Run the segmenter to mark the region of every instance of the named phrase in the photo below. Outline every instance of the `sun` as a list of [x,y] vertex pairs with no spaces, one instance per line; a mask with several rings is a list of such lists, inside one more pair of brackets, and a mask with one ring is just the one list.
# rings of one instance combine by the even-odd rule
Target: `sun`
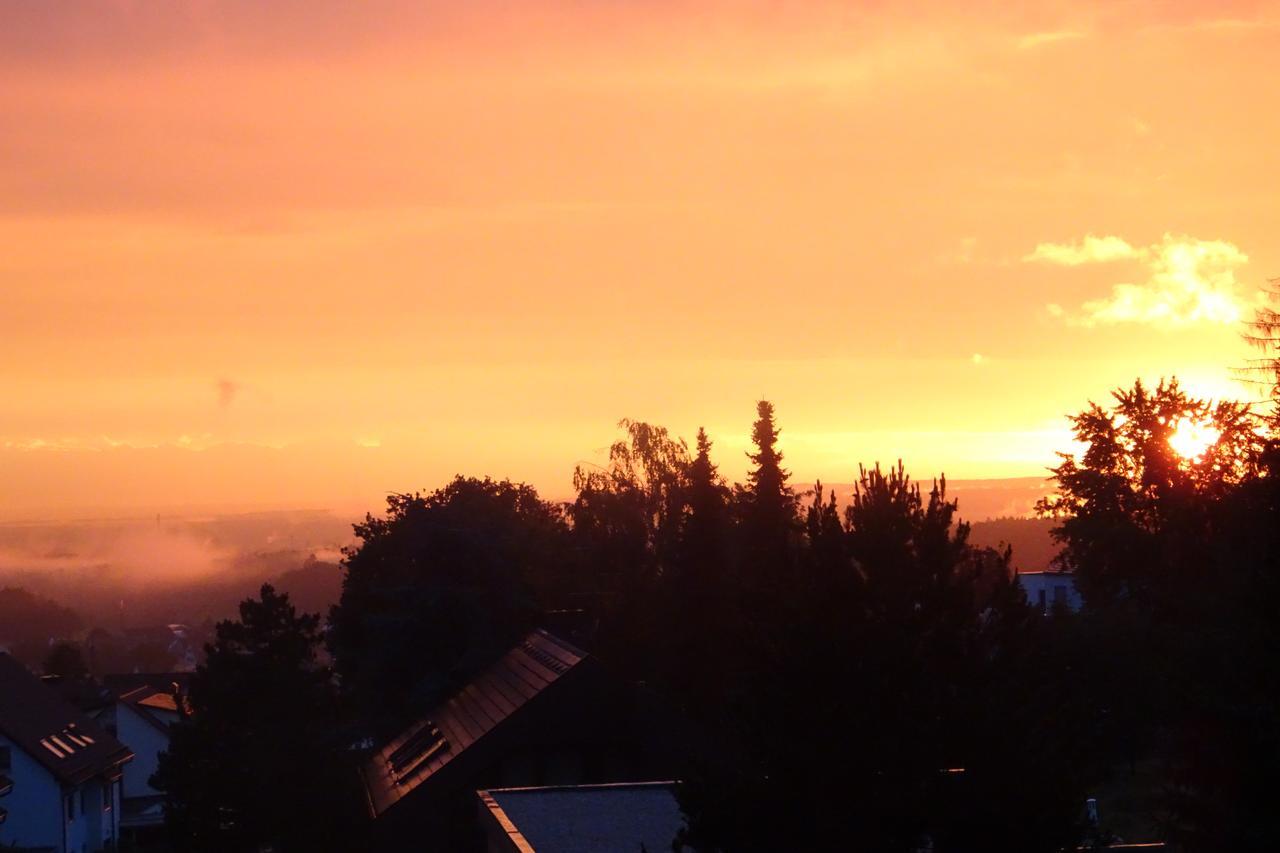
[[1171,448],[1181,457],[1188,460],[1197,460],[1221,438],[1221,431],[1208,421],[1199,421],[1188,418],[1183,418],[1176,422],[1168,440]]

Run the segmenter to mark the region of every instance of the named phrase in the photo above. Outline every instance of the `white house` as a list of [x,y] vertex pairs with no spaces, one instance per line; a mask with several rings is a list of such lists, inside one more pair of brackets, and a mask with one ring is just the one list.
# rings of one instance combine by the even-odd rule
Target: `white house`
[[0,845],[47,850],[57,853],[88,853],[115,846],[119,839],[123,768],[133,757],[132,752],[9,656],[0,653],[0,774],[9,784],[0,783],[0,790],[10,787],[1,804],[6,814],[0,826]]
[[1039,612],[1048,614],[1054,607],[1062,606],[1072,613],[1081,610],[1083,602],[1075,584],[1074,574],[1067,572],[1019,572],[1017,576],[1030,604]]
[[142,835],[163,824],[163,793],[151,786],[149,780],[158,768],[158,755],[169,747],[169,726],[179,719],[176,690],[164,690],[144,685],[122,692],[114,705],[97,718],[101,724],[134,752],[134,760],[123,767],[121,828],[129,837]]

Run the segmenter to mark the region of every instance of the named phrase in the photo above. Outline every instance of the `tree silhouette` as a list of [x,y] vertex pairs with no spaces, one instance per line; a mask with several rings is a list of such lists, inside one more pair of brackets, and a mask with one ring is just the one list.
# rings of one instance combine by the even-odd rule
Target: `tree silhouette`
[[430,494],[390,495],[385,517],[369,516],[354,529],[362,544],[347,551],[341,601],[331,610],[329,642],[344,686],[364,718],[380,730],[391,730],[505,649],[536,622],[543,607],[562,598],[570,565],[566,559],[568,531],[559,507],[541,500],[532,487],[512,482],[461,478]]
[[2,587],[0,591],[0,642],[10,647],[15,657],[32,667],[39,664],[48,653],[50,640],[73,637],[85,626],[82,617],[72,610],[20,587]]
[[1273,427],[1280,426],[1280,311],[1272,307],[1280,297],[1280,279],[1273,279],[1267,295],[1272,298],[1270,305],[1257,306],[1253,319],[1247,323],[1244,338],[1259,354],[1256,358],[1250,359],[1240,372],[1244,378],[1264,388],[1268,394],[1272,404],[1271,417]]
[[752,441],[756,451],[747,454],[754,467],[748,471],[747,483],[736,490],[736,504],[741,523],[743,546],[743,568],[748,572],[743,582],[759,587],[762,595],[774,595],[781,585],[792,581],[793,541],[798,526],[796,516],[797,498],[788,483],[790,473],[782,467],[783,454],[778,447],[779,430],[775,421],[773,404],[762,400],[757,403],[757,419],[753,424]]
[[806,512],[804,529],[808,545],[809,572],[812,577],[825,579],[826,583],[838,583],[842,580],[856,577],[850,570],[847,535],[842,525],[835,492],[831,491],[824,502],[823,484],[819,480],[815,485],[812,502]]
[[319,615],[297,613],[286,596],[264,584],[259,597],[240,604],[240,619],[219,622],[214,643],[206,647],[206,660],[192,676],[181,719],[170,728],[170,744],[151,783],[165,792],[166,823],[177,848],[198,851],[252,851],[268,844],[284,851],[330,849],[341,844],[352,824],[354,768],[346,764],[331,673],[316,658],[322,642]]
[[657,627],[655,643],[659,676],[667,685],[669,694],[689,712],[704,719],[714,715],[722,705],[735,668],[736,640],[740,633],[739,603],[731,565],[731,537],[733,532],[729,505],[730,493],[711,458],[712,442],[701,427],[696,436],[696,455],[688,467],[682,494],[681,525],[673,554],[664,566],[655,610],[649,617]]
[[[1079,461],[1072,454],[1059,454],[1062,462],[1052,470],[1058,485],[1057,494],[1039,502],[1038,512],[1062,520],[1052,533],[1062,545],[1059,567],[1075,572],[1080,589],[1090,604],[1121,600],[1149,604],[1168,595],[1180,599],[1191,593],[1180,585],[1206,580],[1195,564],[1206,565],[1213,542],[1209,509],[1222,500],[1240,483],[1256,474],[1263,444],[1259,422],[1246,405],[1226,400],[1215,404],[1188,396],[1174,379],[1149,390],[1141,382],[1113,393],[1115,403],[1109,410],[1095,403],[1071,419],[1076,439],[1087,447]],[[1203,424],[1219,433],[1199,458],[1182,458],[1169,441],[1183,422]],[[1191,569],[1191,575],[1179,575],[1180,568]]]
[[685,485],[691,463],[685,441],[671,436],[666,428],[624,418],[619,424],[627,437],[611,444],[608,463],[605,468],[577,467],[573,475],[577,499],[567,507],[576,538],[593,554],[597,571],[605,571],[608,584],[620,595],[634,594],[652,584],[662,570],[662,564],[669,559],[680,531]]
[[[969,546],[967,525],[955,523],[956,502],[947,499],[943,480],[925,496],[900,465],[892,470],[863,469],[842,526],[833,502],[815,494],[796,565],[804,574],[769,598],[746,598],[748,632],[741,640],[753,659],[721,711],[721,729],[730,733],[732,747],[703,761],[680,792],[689,825],[679,842],[701,850],[747,851],[788,849],[947,850],[1055,851],[1075,841],[1087,767],[1069,697],[1070,685],[1050,690],[1054,671],[1039,651],[1038,624],[1011,577],[1008,554]],[[992,700],[1006,703],[993,720]]]
[[[1065,453],[1057,469],[1058,493],[1038,507],[1060,521],[1053,532],[1063,547],[1059,565],[1075,571],[1088,606],[1086,645],[1094,649],[1079,684],[1108,715],[1103,734],[1116,760],[1128,764],[1143,756],[1158,764],[1165,782],[1161,807],[1172,815],[1167,838],[1189,851],[1274,849],[1280,833],[1270,794],[1280,779],[1280,696],[1274,663],[1280,655],[1280,635],[1272,606],[1280,589],[1280,464],[1275,435],[1244,405],[1193,400],[1172,381],[1150,391],[1140,384],[1116,393],[1110,410],[1094,404],[1073,419],[1077,438],[1088,446],[1079,460]],[[1200,421],[1219,434],[1199,458],[1176,454],[1169,442],[1180,422]]]
[[724,579],[722,574],[727,564],[730,529],[729,506],[730,493],[711,458],[712,443],[701,426],[696,437],[696,455],[689,465],[683,494],[684,514],[679,535],[678,555],[674,572],[678,583],[695,583],[694,574],[708,586],[716,589]]
[[89,674],[89,670],[79,646],[66,642],[59,642],[52,647],[43,662],[42,669],[46,675],[54,675],[67,679],[81,678]]

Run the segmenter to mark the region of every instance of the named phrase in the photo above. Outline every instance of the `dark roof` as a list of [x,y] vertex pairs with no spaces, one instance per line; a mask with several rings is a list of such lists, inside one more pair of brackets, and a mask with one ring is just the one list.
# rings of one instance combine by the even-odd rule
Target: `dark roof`
[[96,717],[98,712],[112,705],[116,697],[105,687],[89,676],[68,678],[54,675],[45,675],[40,679],[44,684],[52,689],[63,699],[82,711]]
[[104,685],[116,693],[121,694],[139,687],[145,686],[154,688],[159,691],[170,692],[175,682],[185,692],[193,673],[184,671],[180,672],[142,673],[121,673],[104,675],[102,679]]
[[477,791],[477,795],[490,816],[507,838],[511,850],[527,853],[632,853],[641,850],[660,851],[670,849],[673,839],[685,823],[674,792],[675,782],[652,782],[594,785],[494,789]]
[[533,632],[440,705],[389,742],[367,760],[361,770],[372,813],[378,816],[425,782],[473,744],[483,738],[585,659],[587,654],[543,630]]
[[115,775],[120,765],[133,758],[133,753],[89,718],[57,695],[54,691],[7,654],[0,654],[0,732],[65,784],[76,785],[99,775]]

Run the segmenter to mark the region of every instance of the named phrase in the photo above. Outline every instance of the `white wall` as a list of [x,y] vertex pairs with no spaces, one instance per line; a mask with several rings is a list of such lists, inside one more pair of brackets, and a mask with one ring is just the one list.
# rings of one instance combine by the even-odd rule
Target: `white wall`
[[7,820],[0,827],[0,845],[44,846],[63,851],[63,832],[64,826],[62,790],[59,784],[47,770],[1,734],[0,745],[10,747],[11,767],[7,775],[14,781],[14,788],[0,803],[8,812]]
[[[18,845],[30,847],[47,847],[67,853],[98,850],[109,840],[118,840],[119,804],[111,789],[115,787],[99,779],[92,779],[79,788],[65,790],[45,768],[0,734],[0,746],[10,747],[11,768],[8,774],[15,784],[11,793],[0,800],[0,805],[8,811],[8,818],[0,826],[0,845]],[[74,820],[66,821],[66,798],[69,794],[75,799]],[[111,809],[103,809],[108,797],[112,797]]]
[[148,784],[148,780],[158,767],[158,754],[168,748],[168,737],[126,703],[121,702],[116,704],[116,737],[134,752],[135,758],[124,766],[124,787],[123,796],[128,797],[151,796],[161,793]]
[[[1057,596],[1065,595],[1065,602],[1068,609],[1074,612],[1080,610],[1083,603],[1082,598],[1076,588],[1073,575],[1066,573],[1044,572],[1020,573],[1018,579],[1026,594],[1028,601],[1033,608],[1040,609],[1040,599],[1043,592],[1044,605],[1043,609],[1045,613],[1053,608]],[[1064,593],[1054,593],[1058,589],[1063,589]]]

